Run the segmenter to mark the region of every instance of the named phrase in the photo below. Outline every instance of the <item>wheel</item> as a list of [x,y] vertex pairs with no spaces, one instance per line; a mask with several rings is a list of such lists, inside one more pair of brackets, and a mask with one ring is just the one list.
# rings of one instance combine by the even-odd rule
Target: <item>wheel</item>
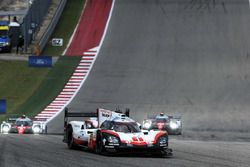
[[101,132],[97,132],[96,140],[95,153],[99,154],[103,154],[104,152],[104,148],[102,138]]
[[75,149],[76,147],[76,145],[74,143],[73,134],[73,130],[71,126],[70,125],[67,129],[67,144],[69,149]]

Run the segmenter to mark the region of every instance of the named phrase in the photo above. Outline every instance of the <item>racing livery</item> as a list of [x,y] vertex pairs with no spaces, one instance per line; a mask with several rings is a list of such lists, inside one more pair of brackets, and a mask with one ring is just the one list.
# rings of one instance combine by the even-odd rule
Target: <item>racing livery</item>
[[[65,114],[65,126],[64,141],[70,149],[80,146],[86,148],[95,152],[99,154],[108,153],[135,152],[144,152],[151,153],[156,155],[167,156],[172,155],[172,150],[168,148],[168,132],[159,130],[158,131],[152,130],[153,131],[143,130],[140,129],[140,124],[129,117],[129,112],[124,113],[103,109],[97,109],[97,112],[93,113],[69,113],[66,109]],[[68,117],[95,117],[95,119],[83,121],[72,121],[68,122]],[[95,126],[95,121],[97,123]]]
[[149,117],[149,118],[144,120],[143,123],[143,129],[150,130],[165,130],[167,131],[169,135],[181,135],[182,131],[182,125],[181,118],[179,117],[170,116],[163,114],[165,113],[160,113],[160,114],[153,116]]
[[10,133],[27,134],[35,134],[42,133],[42,128],[41,124],[33,122],[32,120],[24,115],[18,118],[9,118],[8,122],[3,122],[0,127],[0,132],[3,133]]

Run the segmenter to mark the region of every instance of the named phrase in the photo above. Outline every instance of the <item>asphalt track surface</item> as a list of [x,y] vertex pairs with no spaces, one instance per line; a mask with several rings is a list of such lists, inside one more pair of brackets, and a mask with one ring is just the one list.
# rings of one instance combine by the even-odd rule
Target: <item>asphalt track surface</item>
[[[115,5],[108,31],[96,62],[87,80],[78,94],[68,107],[70,111],[81,112],[89,112],[94,111],[99,107],[111,109],[130,107],[132,117],[140,121],[149,114],[162,112],[182,116],[184,132],[193,131],[198,133],[210,131],[212,136],[216,133],[227,132],[232,132],[230,135],[237,137],[234,132],[243,132],[242,137],[249,139],[250,119],[250,94],[248,90],[250,90],[250,52],[249,48],[250,40],[249,36],[250,22],[250,16],[249,1],[244,0],[135,0],[118,1]],[[61,126],[56,127],[63,119],[62,114],[52,122],[53,126],[52,131],[57,132],[62,130]]]
[[0,135],[0,147],[1,151],[0,158],[0,166],[3,167],[46,167],[50,166],[57,167],[85,167],[89,166],[94,167],[128,167],[126,166],[135,167],[165,167],[170,166],[175,167],[180,166],[201,167],[209,167],[213,166],[224,167],[234,167],[238,166],[245,167],[249,166],[250,162],[250,143],[229,142],[197,141],[172,139],[170,143],[174,150],[174,156],[171,158],[159,158],[148,155],[137,155],[129,154],[131,155],[104,156],[81,150],[69,150],[64,143],[62,143],[62,136],[28,135],[13,135]]
[[[184,136],[170,137],[170,146],[174,151],[174,156],[170,158],[160,158],[135,155],[110,157],[102,156],[80,150],[73,151],[67,149],[65,144],[61,142],[63,136],[4,135],[0,135],[0,166],[77,166],[132,166],[136,167],[159,166],[250,166],[250,147],[249,138],[238,138],[238,131],[249,136],[250,121],[249,102],[250,98],[249,87],[249,44],[250,16],[249,1],[245,0],[136,0],[117,0],[107,34],[98,58],[85,84],[69,107],[70,111],[80,111],[84,112],[95,111],[96,107],[115,108],[119,105],[121,108],[129,107],[133,118],[140,120],[144,118],[146,113],[163,111],[180,114],[184,122]],[[49,124],[51,132],[61,132],[63,123],[62,114]],[[230,139],[222,135],[219,142],[214,132],[228,134]],[[202,137],[202,133],[208,133],[211,138]],[[191,134],[195,134],[194,141]]]

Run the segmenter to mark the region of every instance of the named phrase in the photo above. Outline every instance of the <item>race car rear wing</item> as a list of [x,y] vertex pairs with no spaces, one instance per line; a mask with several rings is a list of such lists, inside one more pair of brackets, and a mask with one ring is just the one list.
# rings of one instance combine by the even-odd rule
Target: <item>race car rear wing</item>
[[[171,119],[181,119],[181,116],[171,115],[164,115]],[[155,119],[158,114],[152,114],[154,115],[149,115],[148,114],[147,119]]]
[[120,117],[124,116],[129,117],[129,109],[126,109],[125,113],[120,110],[113,111],[100,108],[98,108],[96,112],[85,113],[73,112],[69,112],[67,107],[66,107],[64,112],[64,126],[66,129],[68,122],[68,118],[71,117],[86,117],[90,118],[97,117],[98,123],[98,127],[106,120],[110,120],[116,118],[116,117]]
[[22,118],[26,118],[26,115],[20,115],[12,114],[14,115],[10,115],[12,116],[10,117],[5,121],[9,123],[14,123],[17,119]]
[[97,113],[95,112],[86,113],[72,112],[68,112],[68,108],[65,108],[65,118],[70,117],[97,117]]
[[67,106],[64,111],[64,125],[65,129],[68,123],[68,118],[71,117],[97,117],[97,112],[85,113],[73,112],[69,112]]

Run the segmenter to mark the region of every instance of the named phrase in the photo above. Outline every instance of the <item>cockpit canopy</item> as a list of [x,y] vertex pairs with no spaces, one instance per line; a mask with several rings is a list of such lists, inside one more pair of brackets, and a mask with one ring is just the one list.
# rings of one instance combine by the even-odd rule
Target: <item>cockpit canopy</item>
[[119,122],[107,120],[103,122],[101,126],[101,129],[109,130],[113,130],[117,132],[130,133],[134,133],[139,132],[141,131],[138,124],[135,122]]
[[15,122],[16,126],[32,126],[33,125],[32,121],[26,120],[16,120],[16,124]]

